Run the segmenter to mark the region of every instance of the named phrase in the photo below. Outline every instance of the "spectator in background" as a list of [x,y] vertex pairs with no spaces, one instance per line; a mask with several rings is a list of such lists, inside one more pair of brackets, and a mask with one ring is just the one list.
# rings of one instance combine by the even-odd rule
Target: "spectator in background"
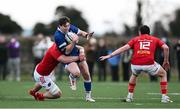
[[66,71],[63,65],[63,64],[60,63],[59,66],[59,71],[58,80],[62,80],[64,75],[67,75],[69,73],[66,73]]
[[93,73],[94,65],[96,61],[96,52],[97,54],[96,49],[97,40],[95,38],[91,38],[87,44],[86,44],[84,48],[85,48],[85,51],[87,58],[86,58],[89,69],[90,74],[92,81],[93,79]]
[[[50,36],[46,36],[43,41],[44,45],[44,48],[45,52],[49,49],[47,48],[49,48],[53,45],[53,41],[51,40]],[[45,55],[45,53],[43,54]]]
[[[119,65],[120,59],[120,55],[117,55],[113,57],[108,59],[108,64],[109,62],[111,70],[112,80],[114,82],[118,82],[120,80],[119,77]],[[110,54],[114,51],[112,50],[110,50],[109,49],[108,54]]]
[[[106,63],[108,62],[104,61],[99,61],[98,64],[98,81],[106,81]],[[107,55],[107,49],[105,44],[105,40],[102,38],[100,39],[99,40],[97,50],[97,56],[99,57],[103,55]]]
[[180,38],[177,43],[174,47],[174,48],[176,52],[177,58],[178,72],[178,79],[180,83]]
[[10,72],[10,80],[13,80],[15,76],[16,81],[20,81],[21,80],[20,73],[20,45],[19,40],[18,42],[16,38],[11,38],[11,39],[7,46],[8,48],[8,57],[9,55],[8,59],[8,63]]
[[34,70],[35,68],[35,67],[42,59],[44,55],[44,50],[40,43],[43,39],[45,37],[41,34],[40,33],[37,37],[37,39],[34,43],[34,47],[33,45],[32,51],[34,58]]
[[5,80],[6,79],[7,71],[7,62],[8,58],[6,44],[6,40],[4,36],[0,36],[0,80]]
[[129,72],[130,62],[132,54],[132,50],[130,50],[132,49],[128,50],[124,52],[123,52],[121,56],[122,56],[122,63],[123,71],[122,69],[123,73],[123,81],[129,81]]

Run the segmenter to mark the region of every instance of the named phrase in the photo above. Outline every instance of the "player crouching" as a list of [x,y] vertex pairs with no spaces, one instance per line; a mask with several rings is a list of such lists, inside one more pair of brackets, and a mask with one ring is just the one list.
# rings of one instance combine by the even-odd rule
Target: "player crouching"
[[[34,71],[34,79],[36,82],[35,87],[34,85],[33,89],[29,90],[29,94],[33,96],[35,99],[36,100],[43,101],[45,99],[56,99],[61,97],[62,93],[61,91],[51,78],[50,75],[53,70],[57,65],[59,62],[66,63],[77,61],[79,60],[82,61],[86,58],[85,57],[75,56],[68,56],[62,55],[60,51],[57,48],[56,44],[54,43],[48,50],[42,60],[36,67]],[[43,87],[46,89],[46,92],[44,93],[37,92]]]
[[[131,61],[131,68],[132,74],[129,81],[128,89],[128,93],[127,97],[125,101],[128,102],[132,102],[133,100],[134,91],[136,84],[139,73],[140,74],[143,72],[145,72],[151,75],[155,76],[160,77],[160,87],[162,96],[161,101],[162,103],[166,103],[173,102],[167,95],[168,89],[167,90],[168,85],[167,80],[167,73],[166,71],[170,68],[169,61],[169,47],[162,41],[158,38],[154,37],[155,36],[150,35],[150,30],[148,26],[146,25],[144,25],[139,28],[139,36],[136,37],[130,40],[128,43],[121,47],[116,50],[110,54],[105,56],[101,56],[100,59],[102,61],[104,60],[112,57],[126,51],[130,49],[133,49],[133,55]],[[162,66],[155,62],[154,57],[155,52],[156,48],[161,48],[163,49],[164,57],[164,61]]]

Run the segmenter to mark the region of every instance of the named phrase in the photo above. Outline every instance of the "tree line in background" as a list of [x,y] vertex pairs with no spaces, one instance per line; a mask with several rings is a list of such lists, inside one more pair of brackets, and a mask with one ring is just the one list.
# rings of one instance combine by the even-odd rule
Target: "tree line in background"
[[[36,23],[33,29],[33,35],[37,35],[37,34],[41,33],[45,35],[53,35],[58,25],[58,19],[62,16],[67,16],[71,19],[71,23],[77,26],[83,30],[88,31],[89,27],[88,23],[87,23],[86,19],[83,18],[82,13],[82,12],[72,7],[58,6],[55,11],[55,18],[57,19],[53,20],[50,24],[45,24],[41,22]],[[153,30],[153,34],[159,36],[166,36],[170,35],[174,37],[176,37],[180,36],[180,9],[177,9],[175,12],[175,18],[174,20],[169,22],[169,31],[164,28],[162,22],[160,21],[156,21],[154,24]],[[21,26],[10,18],[10,16],[0,13],[0,33],[3,34],[21,34],[23,30]],[[129,25],[125,24],[124,25],[124,32],[121,34],[125,36],[130,36],[137,35],[137,30],[140,25],[142,25],[142,18],[141,14],[142,10],[142,3],[140,2],[137,3],[138,8],[136,14],[135,20],[136,22],[135,26],[130,27]],[[109,35],[116,36],[118,35],[114,32],[110,32],[112,33],[105,33],[105,35]]]
[[36,35],[40,33],[43,33],[45,35],[50,35],[54,34],[55,30],[57,29],[58,23],[58,19],[63,16],[68,16],[71,20],[72,24],[76,25],[77,26],[83,30],[87,31],[89,26],[87,22],[82,16],[82,12],[74,8],[70,8],[63,6],[58,6],[55,11],[55,17],[56,19],[50,23],[51,24],[46,25],[42,23],[37,23],[34,28],[33,30],[33,34]]
[[0,33],[7,34],[20,34],[22,31],[23,30],[21,26],[11,19],[10,16],[2,14],[1,12],[0,15]]

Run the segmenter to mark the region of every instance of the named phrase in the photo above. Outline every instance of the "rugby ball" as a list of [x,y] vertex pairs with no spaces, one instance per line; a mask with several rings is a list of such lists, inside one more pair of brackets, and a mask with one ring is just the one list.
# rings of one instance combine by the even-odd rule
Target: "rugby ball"
[[65,40],[69,43],[71,43],[72,42],[72,38],[74,34],[75,33],[69,32],[65,35]]

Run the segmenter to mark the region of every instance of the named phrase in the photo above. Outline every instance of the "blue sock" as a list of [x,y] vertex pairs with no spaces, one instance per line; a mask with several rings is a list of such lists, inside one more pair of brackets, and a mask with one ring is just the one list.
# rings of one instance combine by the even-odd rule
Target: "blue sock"
[[84,87],[86,92],[92,91],[91,90],[91,80],[90,82],[84,81]]

